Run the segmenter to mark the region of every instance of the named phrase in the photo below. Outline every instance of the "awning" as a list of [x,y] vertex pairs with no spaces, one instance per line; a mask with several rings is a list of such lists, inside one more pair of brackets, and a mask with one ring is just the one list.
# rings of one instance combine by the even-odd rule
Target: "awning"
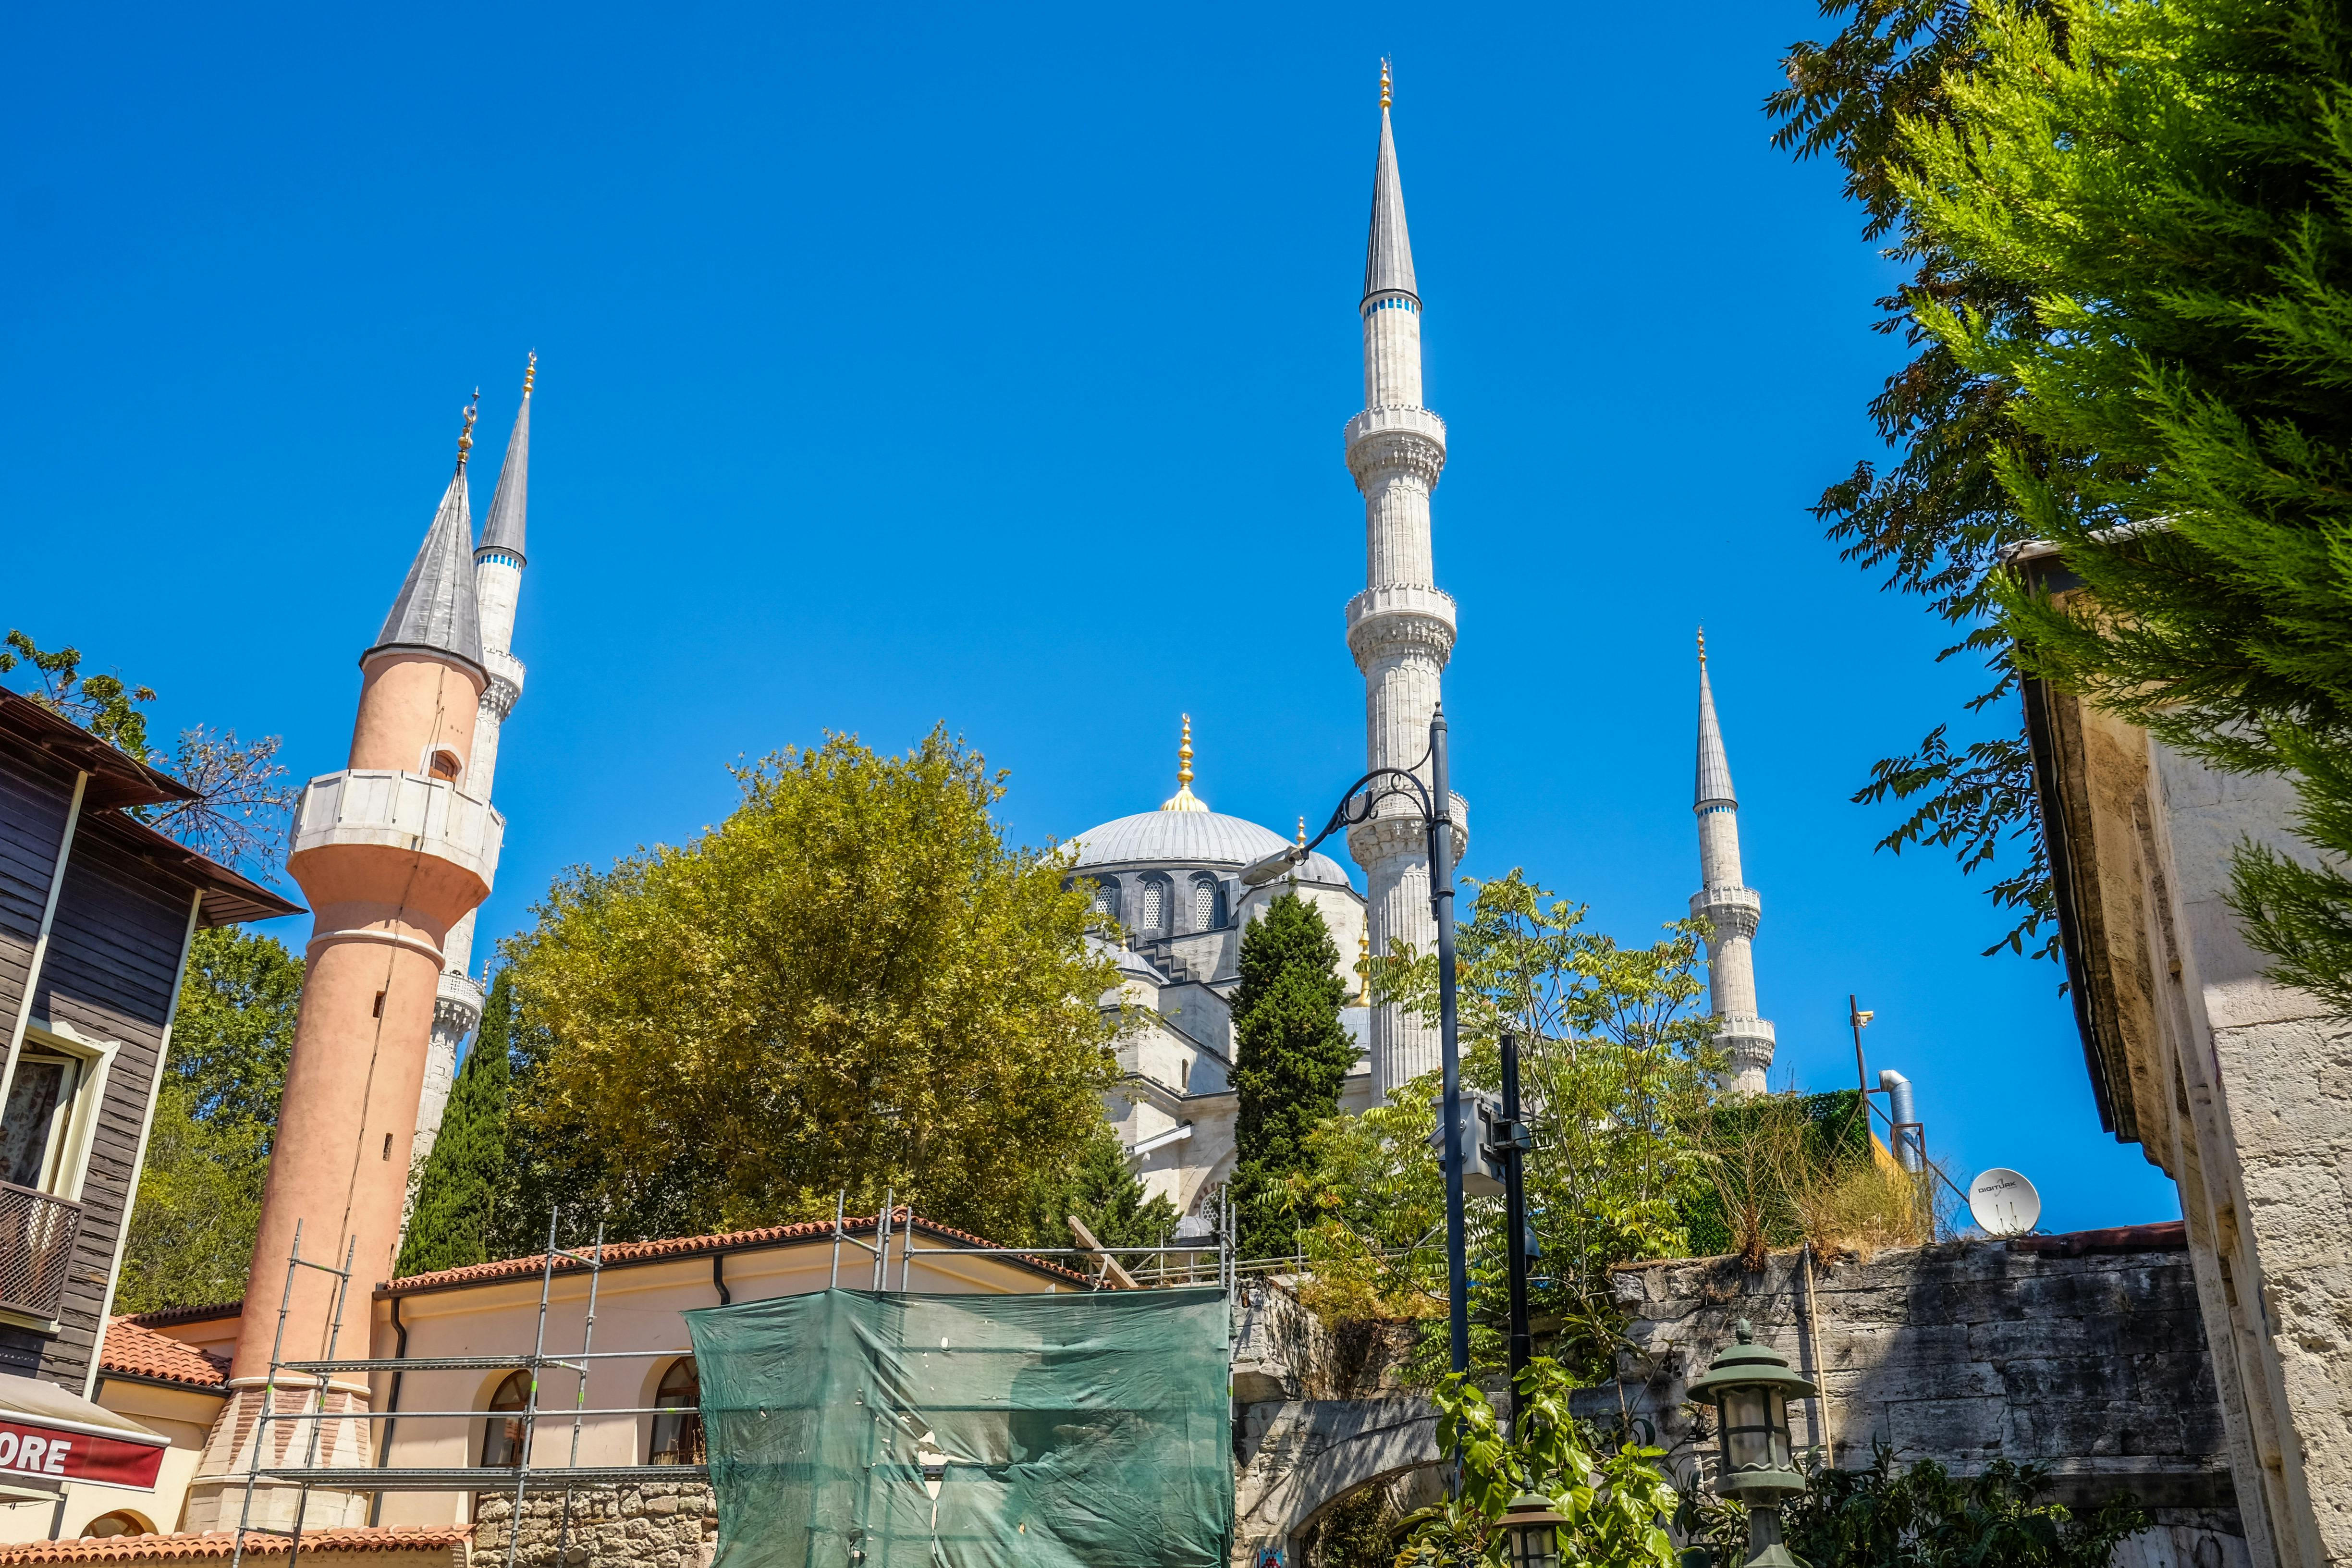
[[142,1489],[153,1489],[169,1439],[131,1419],[58,1386],[32,1377],[0,1374],[0,1474],[87,1481]]

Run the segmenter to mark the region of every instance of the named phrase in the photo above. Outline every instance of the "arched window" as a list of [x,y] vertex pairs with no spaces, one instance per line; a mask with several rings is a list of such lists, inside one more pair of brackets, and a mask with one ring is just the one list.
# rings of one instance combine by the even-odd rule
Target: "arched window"
[[458,757],[454,752],[446,748],[436,748],[430,752],[427,759],[428,771],[434,778],[454,783],[458,780],[462,770]]
[[682,1413],[657,1415],[654,1419],[648,1463],[658,1465],[679,1464],[702,1464],[708,1461],[703,1422],[699,1415],[699,1382],[696,1363],[691,1356],[674,1362],[663,1373],[653,1404],[665,1411],[675,1410]]
[[1218,890],[1215,879],[1205,875],[1194,879],[1192,885],[1192,925],[1195,930],[1210,930],[1218,926]]
[[1093,908],[1098,912],[1114,920],[1119,916],[1119,888],[1116,880],[1105,879],[1097,887],[1093,897]]
[[1140,925],[1145,931],[1159,931],[1167,924],[1167,884],[1160,879],[1151,879],[1144,883]]
[[152,1526],[139,1514],[126,1510],[103,1514],[93,1520],[85,1528],[81,1539],[101,1540],[153,1533]]
[[519,1371],[509,1375],[497,1388],[487,1407],[492,1416],[486,1424],[479,1464],[485,1468],[520,1468],[526,1443],[526,1424],[520,1414],[530,1407],[530,1381],[528,1373]]

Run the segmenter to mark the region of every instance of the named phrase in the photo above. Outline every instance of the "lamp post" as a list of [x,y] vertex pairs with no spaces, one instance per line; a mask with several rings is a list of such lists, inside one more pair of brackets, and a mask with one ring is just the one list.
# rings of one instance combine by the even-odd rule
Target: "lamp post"
[[1513,1426],[1517,1426],[1517,1377],[1530,1361],[1532,1349],[1528,1298],[1528,1261],[1536,1255],[1528,1225],[1524,1184],[1524,1162],[1533,1139],[1522,1119],[1517,1034],[1504,1030],[1500,1041],[1503,1124],[1496,1129],[1496,1151],[1501,1157],[1505,1171],[1508,1325],[1508,1370],[1512,1392]]
[[1461,1110],[1454,963],[1454,871],[1447,727],[1441,706],[1431,718],[1426,784],[1415,770],[1389,767],[1370,770],[1349,788],[1319,835],[1305,844],[1291,846],[1244,868],[1240,879],[1246,886],[1261,886],[1295,869],[1318,844],[1337,831],[1370,821],[1385,801],[1402,800],[1417,812],[1427,831],[1431,903],[1436,926],[1442,1059],[1444,1161],[1445,1177],[1451,1367],[1455,1373],[1467,1373],[1469,1356],[1468,1297]]
[[1817,1394],[1817,1387],[1790,1368],[1785,1357],[1766,1346],[1754,1344],[1751,1324],[1744,1318],[1737,1323],[1736,1342],[1718,1353],[1705,1373],[1689,1383],[1687,1395],[1713,1403],[1717,1415],[1719,1455],[1717,1491],[1744,1504],[1749,1515],[1749,1554],[1743,1568],[1806,1568],[1784,1545],[1779,1509],[1787,1499],[1804,1493],[1808,1481],[1794,1466],[1787,1400]]

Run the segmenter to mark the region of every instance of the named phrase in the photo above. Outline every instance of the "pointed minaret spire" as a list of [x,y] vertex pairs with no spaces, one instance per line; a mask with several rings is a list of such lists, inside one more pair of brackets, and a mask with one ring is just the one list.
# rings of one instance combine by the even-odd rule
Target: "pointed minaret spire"
[[[520,403],[479,547],[474,552],[467,574],[478,605],[483,661],[489,676],[473,720],[473,749],[465,785],[466,794],[486,802],[490,799],[500,752],[502,727],[522,689],[525,668],[510,652],[525,558],[530,419],[537,355],[528,356]],[[415,1155],[421,1160],[430,1152],[452,1088],[459,1049],[478,1024],[485,998],[484,986],[470,974],[477,914],[469,910],[444,942],[445,964],[419,1113]]]
[[1716,1043],[1727,1059],[1729,1089],[1738,1093],[1763,1094],[1776,1044],[1773,1026],[1759,1016],[1751,944],[1760,919],[1760,898],[1743,885],[1736,798],[1711,689],[1702,627],[1698,637],[1699,714],[1694,811],[1698,820],[1703,887],[1690,900],[1692,914],[1707,922],[1711,1004],[1717,1026]]
[[1392,95],[1391,64],[1385,58],[1381,64],[1381,123],[1366,264],[1364,299],[1367,302],[1383,296],[1404,296],[1419,300],[1390,114]]
[[1182,731],[1179,752],[1178,789],[1176,795],[1162,804],[1161,810],[1175,812],[1206,812],[1210,808],[1192,792],[1191,784],[1194,775],[1192,764],[1193,754],[1191,737],[1189,713],[1182,717]]
[[512,554],[516,566],[526,565],[525,528],[527,507],[530,405],[536,363],[535,351],[529,355],[521,398],[476,558],[479,559],[495,551]]
[[454,657],[486,675],[472,560],[473,527],[467,488],[467,461],[478,405],[478,393],[464,410],[455,469],[433,521],[374,644],[362,654],[362,661],[381,651],[399,647],[425,648]]
[[[1446,426],[1423,405],[1422,308],[1408,236],[1391,113],[1392,77],[1383,61],[1380,134],[1360,315],[1366,405],[1345,429],[1346,461],[1366,503],[1367,585],[1346,607],[1347,642],[1367,685],[1367,767],[1414,768],[1426,754],[1443,674],[1456,638],[1454,603],[1434,584],[1430,497],[1446,462]],[[1420,820],[1395,805],[1349,831],[1349,848],[1367,877],[1367,914],[1372,954],[1384,959],[1402,942],[1425,953],[1435,946],[1425,834]],[[1440,1034],[1408,1008],[1388,1004],[1372,1010],[1367,1038],[1376,1100],[1440,1064]],[[1465,808],[1457,796],[1452,809],[1456,860],[1467,847]]]

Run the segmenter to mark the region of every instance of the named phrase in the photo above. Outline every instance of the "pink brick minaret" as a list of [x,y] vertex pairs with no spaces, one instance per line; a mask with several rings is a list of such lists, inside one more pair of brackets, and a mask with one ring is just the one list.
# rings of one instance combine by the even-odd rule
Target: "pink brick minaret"
[[[371,1289],[393,1273],[444,952],[451,929],[488,894],[502,835],[501,817],[467,786],[480,699],[489,680],[481,645],[467,468],[475,410],[468,405],[454,474],[380,635],[360,658],[362,679],[347,768],[310,781],[298,811],[289,868],[315,911],[300,1009],[231,1378],[232,1397],[220,1414],[189,1495],[186,1529],[202,1531],[236,1524],[299,1224],[302,1258],[352,1269],[338,1356],[365,1356]],[[263,1465],[367,1466],[373,1459],[367,1422],[271,1423]],[[280,1356],[289,1361],[326,1358],[337,1281],[315,1269],[297,1269]],[[323,1390],[299,1373],[278,1378],[279,1410],[366,1406],[364,1377],[331,1374]],[[312,1527],[364,1522],[362,1493],[314,1490],[306,1522]],[[297,1493],[264,1483],[254,1494],[251,1523],[290,1523]]]

